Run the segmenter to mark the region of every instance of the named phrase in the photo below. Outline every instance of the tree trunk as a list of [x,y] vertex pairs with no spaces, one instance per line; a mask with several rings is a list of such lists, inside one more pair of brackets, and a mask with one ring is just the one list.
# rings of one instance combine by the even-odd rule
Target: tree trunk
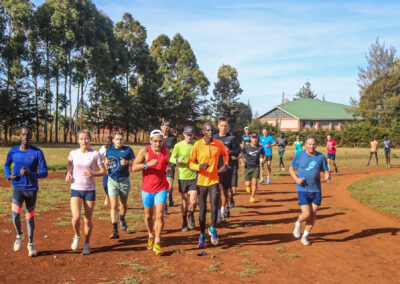
[[59,69],[58,64],[57,62],[56,79],[56,100],[55,117],[55,142],[58,143],[59,124]]
[[72,101],[71,96],[72,80],[71,69],[69,69],[69,109],[70,115],[69,126],[68,130],[70,133],[70,142],[72,145],[72,129],[71,127],[73,123],[72,118]]
[[39,112],[38,99],[37,82],[37,76],[35,76],[34,81],[34,86],[35,98],[36,116],[36,143],[40,142],[39,141]]
[[75,132],[75,138],[77,138],[76,136],[77,132],[76,134],[77,127],[79,126],[78,122],[79,116],[79,111],[80,95],[80,83],[78,83],[77,94],[77,104],[74,116],[76,123],[74,125],[75,127],[74,126]]
[[66,143],[67,139],[67,85],[68,75],[65,76],[64,87],[64,104],[65,102],[64,109],[64,118],[63,135],[63,143]]

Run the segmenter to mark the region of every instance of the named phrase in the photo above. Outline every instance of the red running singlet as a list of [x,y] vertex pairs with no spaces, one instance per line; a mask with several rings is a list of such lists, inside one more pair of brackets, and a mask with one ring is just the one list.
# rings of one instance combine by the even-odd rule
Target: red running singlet
[[142,190],[149,193],[156,193],[169,188],[169,184],[165,176],[166,165],[167,161],[166,148],[162,147],[160,154],[156,155],[152,150],[150,145],[146,146],[148,154],[148,158],[146,163],[154,159],[158,159],[158,164],[153,166],[149,166],[146,170],[143,170]]

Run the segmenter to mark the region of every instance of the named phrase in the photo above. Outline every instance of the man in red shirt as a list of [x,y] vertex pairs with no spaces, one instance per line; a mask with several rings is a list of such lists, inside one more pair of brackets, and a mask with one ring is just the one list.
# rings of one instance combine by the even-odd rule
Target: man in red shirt
[[336,152],[337,142],[333,139],[332,138],[330,134],[327,137],[327,142],[326,140],[327,145],[328,159],[328,165],[330,170],[332,162],[335,168],[335,173],[339,172],[338,171],[335,161],[336,156]]

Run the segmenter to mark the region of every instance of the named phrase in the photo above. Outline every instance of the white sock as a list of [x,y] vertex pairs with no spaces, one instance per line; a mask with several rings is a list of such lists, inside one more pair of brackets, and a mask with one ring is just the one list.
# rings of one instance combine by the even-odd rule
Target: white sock
[[297,221],[296,220],[295,226],[297,227],[301,227],[301,222]]
[[309,231],[304,231],[302,236],[303,238],[307,238],[309,234]]
[[218,216],[222,217],[221,210],[218,210]]
[[221,210],[219,211],[221,211],[221,215],[223,215],[225,210],[225,207],[223,206],[221,206]]

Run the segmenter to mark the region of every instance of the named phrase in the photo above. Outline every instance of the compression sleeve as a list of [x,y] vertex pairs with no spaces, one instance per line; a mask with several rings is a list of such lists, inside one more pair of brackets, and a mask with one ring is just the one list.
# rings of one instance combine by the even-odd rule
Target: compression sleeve
[[7,155],[7,157],[4,167],[5,173],[8,180],[11,174],[11,167],[10,167],[13,161],[12,160],[12,154],[10,152],[12,151],[9,151]]
[[223,157],[223,160],[224,164],[228,164],[229,162],[229,155],[225,147],[222,143],[222,141],[220,145],[219,143],[219,146],[221,153]]
[[39,151],[38,154],[38,160],[39,168],[39,172],[31,172],[31,176],[34,178],[38,179],[40,178],[44,178],[48,176],[48,171],[46,161],[44,155],[42,151]]

